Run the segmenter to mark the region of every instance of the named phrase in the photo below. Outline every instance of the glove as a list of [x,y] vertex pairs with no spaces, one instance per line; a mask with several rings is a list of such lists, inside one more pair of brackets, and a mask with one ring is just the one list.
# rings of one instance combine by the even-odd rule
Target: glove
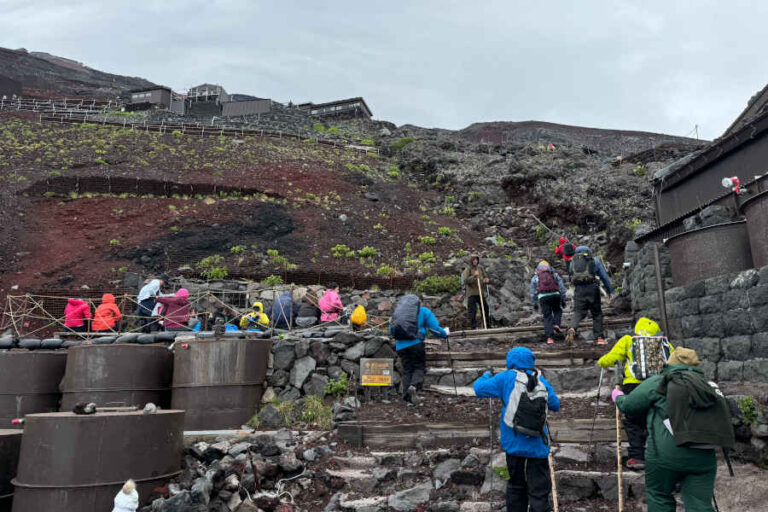
[[612,392],[611,397],[613,402],[615,403],[617,399],[618,396],[620,396],[624,395],[624,392],[619,389],[614,389]]
[[450,328],[448,327],[444,327],[443,329],[448,337],[449,334],[450,336]]

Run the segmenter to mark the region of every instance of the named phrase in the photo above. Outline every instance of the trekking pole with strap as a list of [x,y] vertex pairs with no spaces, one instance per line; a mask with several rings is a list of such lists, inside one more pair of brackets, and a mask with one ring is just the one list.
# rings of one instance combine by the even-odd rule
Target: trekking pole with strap
[[553,439],[552,441],[551,431],[549,427],[548,422],[546,422],[547,435],[548,435],[550,443],[550,449],[548,455],[548,461],[549,465],[552,488],[553,508],[554,512],[559,512],[558,496],[557,491],[556,475],[554,465],[554,460],[552,455]]
[[476,276],[480,301],[482,317],[483,321],[483,328],[487,331],[487,322],[485,312],[484,301],[482,293],[482,288],[479,274],[479,270],[477,270],[478,274]]
[[588,447],[590,460],[594,457],[594,447],[593,443],[594,435],[594,431],[596,423],[596,419],[598,414],[600,395],[603,378],[605,369],[601,367],[600,375],[599,380],[596,398],[595,408],[590,433]]
[[446,344],[448,352],[449,362],[452,377],[453,381],[455,395],[458,399],[458,394],[455,376],[454,364],[453,363],[452,354],[449,341],[450,333],[446,338]]
[[[618,406],[615,404],[616,422],[616,442],[617,464],[617,482],[618,504],[618,511],[623,512],[624,507],[623,492],[623,472],[621,450],[621,431],[620,412]],[[620,389],[619,380],[620,382],[620,366],[617,362],[616,369],[616,382],[615,389]]]

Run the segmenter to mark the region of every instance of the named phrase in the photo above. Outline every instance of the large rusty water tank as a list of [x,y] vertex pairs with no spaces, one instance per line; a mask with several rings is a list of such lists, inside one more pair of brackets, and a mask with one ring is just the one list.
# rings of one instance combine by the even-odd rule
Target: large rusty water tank
[[70,412],[35,414],[26,416],[16,479],[12,480],[15,488],[12,512],[54,511],[63,512],[107,511],[112,510],[114,496],[129,477],[136,482],[141,504],[146,504],[153,488],[162,486],[167,481],[181,472],[181,456],[183,448],[183,410],[161,410],[153,414],[144,414],[140,411],[126,412],[99,412],[93,415],[76,415]]
[[665,241],[670,251],[673,280],[675,286],[683,286],[716,276],[736,273],[753,267],[749,240],[745,221],[737,221],[710,226],[690,231],[671,237]]
[[12,419],[22,417],[26,414],[58,411],[60,395],[59,385],[64,375],[67,357],[66,351],[35,351],[31,352],[19,351],[0,351],[0,428],[6,428],[10,427]]
[[237,428],[246,422],[256,413],[262,396],[269,354],[271,349],[271,340],[253,339],[216,339],[212,340],[195,340],[175,345],[172,407],[186,410],[185,430],[195,430]]
[[69,349],[63,386],[62,411],[70,411],[77,402],[93,402],[100,406],[137,406],[142,407],[148,402],[152,402],[161,407],[166,408],[170,405],[170,384],[172,377],[173,356],[165,345],[114,344],[110,345],[97,345],[83,345]]
[[752,259],[755,267],[758,268],[768,265],[768,191],[756,195],[746,200],[741,206],[741,210],[745,215],[751,251]]
[[10,430],[0,429],[0,512],[11,512],[13,493],[13,489],[12,480],[16,474],[22,436],[23,430]]

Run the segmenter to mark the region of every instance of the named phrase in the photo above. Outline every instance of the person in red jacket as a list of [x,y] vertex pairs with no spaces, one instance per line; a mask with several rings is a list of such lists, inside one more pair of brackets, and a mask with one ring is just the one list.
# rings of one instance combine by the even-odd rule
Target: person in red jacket
[[64,326],[68,329],[75,332],[88,332],[87,321],[91,319],[91,314],[89,305],[85,302],[79,299],[69,298],[67,306],[65,308],[65,321]]
[[102,303],[95,309],[94,318],[92,322],[92,331],[105,331],[109,330],[114,331],[120,329],[115,329],[122,317],[120,310],[116,304],[114,295],[107,293],[102,296]]
[[176,292],[175,296],[169,297],[158,297],[156,301],[164,306],[161,315],[164,320],[164,326],[166,331],[184,331],[189,330],[187,324],[189,318],[190,310],[189,293],[187,289],[181,288]]
[[573,251],[568,251],[571,253],[566,255],[565,246],[570,244],[572,248],[573,246],[568,241],[565,237],[561,237],[559,241],[559,245],[556,249],[555,252],[556,255],[561,257],[567,263],[571,261],[573,257]]

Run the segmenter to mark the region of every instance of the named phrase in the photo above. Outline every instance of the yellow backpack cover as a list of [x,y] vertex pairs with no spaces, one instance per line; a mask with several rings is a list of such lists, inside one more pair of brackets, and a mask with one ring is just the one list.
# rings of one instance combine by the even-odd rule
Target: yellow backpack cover
[[357,305],[352,314],[350,320],[354,325],[360,326],[364,325],[367,321],[367,315],[365,309],[362,305]]

